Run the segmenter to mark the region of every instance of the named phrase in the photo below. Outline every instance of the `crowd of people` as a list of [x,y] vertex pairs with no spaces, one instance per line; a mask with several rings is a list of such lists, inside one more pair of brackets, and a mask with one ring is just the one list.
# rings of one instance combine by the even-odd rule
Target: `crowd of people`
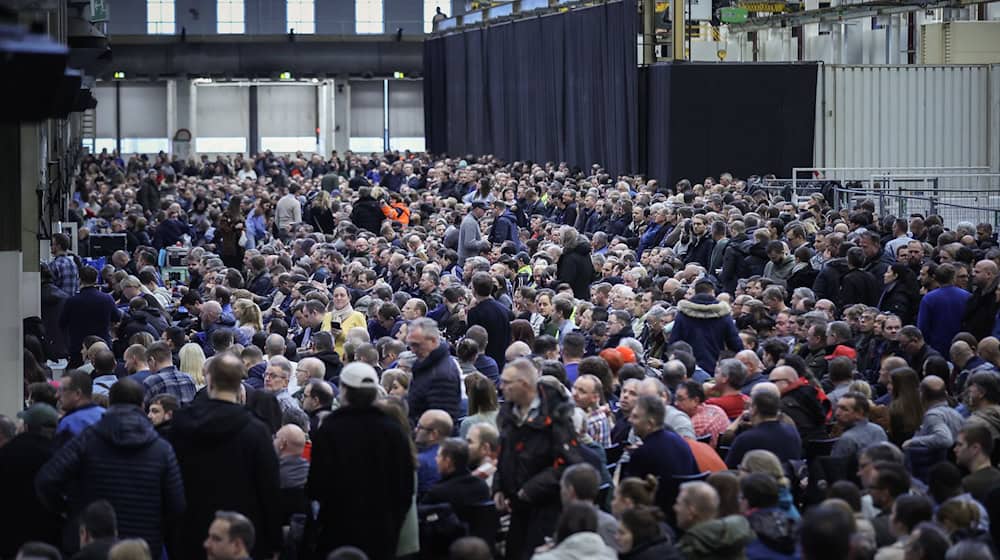
[[760,182],[723,175],[671,184],[562,164],[500,161],[493,157],[437,158],[410,153],[228,157],[182,160],[167,155],[122,157],[106,152],[85,158],[69,210],[78,235],[54,234],[42,275],[42,314],[25,320],[24,409],[14,418],[0,417],[0,495],[4,496],[0,558],[225,559],[259,558],[652,559],[982,559],[995,557],[1000,539],[988,520],[1000,515],[1000,251],[991,223],[944,223],[938,215],[882,216],[868,199],[838,209],[822,192],[787,200]]

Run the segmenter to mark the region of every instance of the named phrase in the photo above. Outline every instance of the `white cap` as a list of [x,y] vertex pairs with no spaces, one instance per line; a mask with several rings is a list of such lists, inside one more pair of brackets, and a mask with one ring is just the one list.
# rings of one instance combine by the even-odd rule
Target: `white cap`
[[340,383],[345,386],[357,389],[368,388],[376,388],[378,381],[378,377],[376,372],[372,366],[362,362],[351,362],[342,369],[340,377]]

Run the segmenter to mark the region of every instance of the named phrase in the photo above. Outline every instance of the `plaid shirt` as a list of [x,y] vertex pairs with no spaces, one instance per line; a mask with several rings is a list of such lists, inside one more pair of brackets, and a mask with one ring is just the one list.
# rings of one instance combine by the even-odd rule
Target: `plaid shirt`
[[605,448],[611,447],[611,425],[607,416],[600,408],[595,408],[594,410],[587,413],[586,420],[586,429],[589,436],[597,443]]
[[727,415],[723,409],[715,405],[707,404],[700,404],[691,419],[695,434],[700,437],[706,434],[711,434],[710,446],[716,446],[719,435],[727,429],[730,423]]
[[77,265],[71,256],[66,254],[55,257],[48,266],[53,278],[53,284],[61,289],[71,296],[76,294],[79,290],[80,285]]
[[196,392],[195,384],[189,375],[181,372],[170,366],[151,375],[144,380],[145,396],[144,405],[148,408],[150,402],[155,396],[166,393],[175,396],[178,400],[181,407],[187,406],[194,400]]

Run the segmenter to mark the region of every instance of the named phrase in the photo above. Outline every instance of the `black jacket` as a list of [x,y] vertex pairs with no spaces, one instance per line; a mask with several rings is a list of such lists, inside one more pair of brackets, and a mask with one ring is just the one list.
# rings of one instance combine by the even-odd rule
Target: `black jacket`
[[861,269],[852,269],[842,276],[840,282],[840,288],[839,301],[836,301],[839,310],[854,304],[862,303],[869,307],[877,304],[880,290],[879,283],[872,274]]
[[379,235],[381,227],[385,217],[376,199],[369,197],[360,197],[354,204],[351,214],[351,222],[358,227]]
[[997,289],[998,281],[994,280],[986,289],[977,289],[967,301],[962,324],[962,329],[971,333],[979,340],[990,335],[997,317],[998,306],[995,294]]
[[574,296],[579,299],[590,300],[590,285],[595,275],[595,271],[591,259],[591,244],[582,238],[574,247],[568,249],[560,256],[557,267],[557,282],[566,282],[572,287]]
[[[144,538],[156,559],[162,550],[164,528],[185,510],[184,487],[174,452],[170,445],[158,435],[140,407],[131,405],[112,405],[95,425],[85,430],[57,451],[36,476],[35,487],[42,502],[53,510],[60,511],[64,508],[63,499],[69,489],[73,489],[65,506],[71,519],[76,518],[92,501],[105,498],[113,505],[117,515],[118,533],[121,538]],[[72,526],[71,535],[76,535],[76,527]]]
[[190,406],[175,412],[170,436],[185,483],[188,508],[181,524],[178,539],[170,553],[171,558],[204,559],[205,553],[202,545],[208,528],[217,510],[234,510],[246,515],[256,528],[256,542],[252,557],[266,557],[280,549],[281,539],[278,459],[273,447],[271,430],[245,407],[235,403],[208,398],[195,400]]
[[426,504],[449,503],[452,507],[457,512],[460,508],[483,503],[491,499],[490,490],[485,481],[472,475],[468,472],[455,473],[442,478],[432,486],[422,498],[420,502]]
[[460,390],[461,378],[457,364],[451,357],[448,343],[442,341],[438,348],[434,349],[427,358],[416,362],[413,367],[413,375],[407,396],[410,420],[415,425],[422,413],[431,409],[439,409],[449,413],[453,420],[460,416]]
[[520,502],[515,496],[523,489],[528,499],[520,506],[539,507],[560,507],[560,478],[564,467],[582,461],[572,424],[573,406],[560,391],[539,382],[538,386],[539,409],[536,415],[519,426],[516,421],[512,402],[508,401],[503,404],[497,416],[497,424],[500,434],[500,451],[493,483],[494,491],[502,491],[509,501]]
[[838,309],[843,308],[840,304],[841,282],[842,277],[848,272],[848,267],[846,258],[836,258],[828,261],[819,273],[813,286],[813,290],[817,299],[827,299],[834,302]]
[[915,319],[920,299],[919,288],[915,282],[905,283],[900,279],[884,287],[878,303],[879,310],[893,313],[899,316],[903,325],[912,324]]
[[634,544],[630,551],[619,555],[619,560],[682,560],[683,558],[680,553],[667,537],[662,536],[642,543]]
[[702,265],[708,270],[710,263],[712,252],[715,246],[715,242],[710,233],[706,234],[692,242],[684,256],[684,264],[696,263]]
[[719,275],[719,279],[722,285],[723,291],[731,294],[735,293],[740,276],[743,259],[748,255],[747,251],[748,247],[746,244],[748,238],[746,234],[742,234],[731,239],[728,243],[723,253],[722,266],[722,270]]
[[62,517],[46,509],[38,498],[34,488],[34,480],[39,471],[52,455],[54,448],[52,438],[32,433],[22,433],[0,448],[0,495],[8,506],[0,510],[0,558],[14,557],[23,542],[34,541],[60,543]]
[[817,391],[812,385],[806,384],[783,394],[781,398],[781,410],[794,420],[803,443],[812,440],[824,439],[828,437],[826,429],[826,411],[819,399]]
[[394,558],[401,527],[412,502],[415,489],[415,460],[407,436],[398,422],[375,407],[345,406],[333,412],[324,420],[313,441],[311,466],[306,488],[307,497],[320,503],[316,558],[324,558],[332,549],[347,545],[358,547],[374,560]]
[[324,380],[329,382],[336,386],[339,382],[340,373],[343,368],[343,364],[340,359],[339,355],[332,350],[315,353],[311,356],[316,358],[323,362],[326,368],[325,373]]

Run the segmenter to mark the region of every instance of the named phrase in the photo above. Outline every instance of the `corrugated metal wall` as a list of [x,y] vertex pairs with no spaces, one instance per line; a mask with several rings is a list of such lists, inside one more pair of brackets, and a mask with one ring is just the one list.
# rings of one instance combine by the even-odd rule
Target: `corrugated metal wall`
[[998,154],[997,113],[1000,109],[1000,66],[976,65],[954,66],[822,66],[818,82],[815,165],[825,167],[988,167],[998,172]]

